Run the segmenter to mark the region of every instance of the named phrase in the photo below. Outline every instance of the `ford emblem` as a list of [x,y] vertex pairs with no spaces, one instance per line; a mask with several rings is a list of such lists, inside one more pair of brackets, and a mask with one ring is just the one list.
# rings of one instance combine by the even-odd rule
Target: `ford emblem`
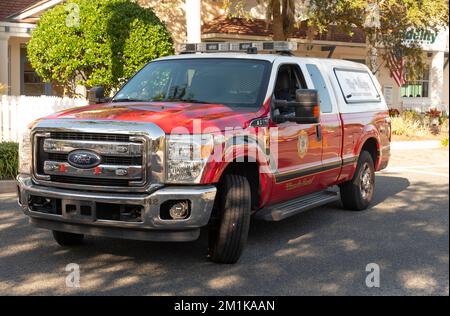
[[77,150],[70,152],[68,156],[68,160],[69,164],[77,168],[87,169],[92,168],[98,166],[101,162],[101,157],[95,153],[90,151],[82,150]]

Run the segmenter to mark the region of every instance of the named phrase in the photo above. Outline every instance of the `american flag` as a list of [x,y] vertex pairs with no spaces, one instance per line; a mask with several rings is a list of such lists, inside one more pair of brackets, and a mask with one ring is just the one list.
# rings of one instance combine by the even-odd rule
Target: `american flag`
[[390,53],[388,56],[387,61],[387,65],[390,71],[391,75],[394,79],[399,87],[400,87],[406,83],[405,61],[400,51],[396,51],[398,52]]

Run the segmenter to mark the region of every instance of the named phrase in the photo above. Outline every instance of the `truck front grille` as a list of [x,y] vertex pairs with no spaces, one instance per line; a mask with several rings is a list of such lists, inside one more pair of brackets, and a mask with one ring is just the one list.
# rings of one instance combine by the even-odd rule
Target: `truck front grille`
[[[142,157],[134,156],[136,157],[123,157],[109,156],[106,156],[102,157],[102,163],[106,164],[115,165],[142,165],[143,160]],[[48,159],[52,161],[62,162],[66,162],[68,159],[68,154],[48,153]]]
[[127,142],[131,139],[129,135],[115,134],[109,134],[91,133],[69,132],[51,132],[50,135],[51,138],[59,139],[78,140],[87,140],[102,141],[123,142]]
[[[115,134],[69,132],[53,132],[35,134],[34,142],[34,172],[36,178],[55,185],[62,184],[71,185],[84,186],[92,191],[92,186],[98,186],[98,189],[109,187],[115,188],[120,187],[143,187],[147,182],[149,172],[147,162],[147,138],[138,136]],[[93,167],[81,167],[69,161],[69,154],[75,151],[95,153],[100,159],[98,164]]]

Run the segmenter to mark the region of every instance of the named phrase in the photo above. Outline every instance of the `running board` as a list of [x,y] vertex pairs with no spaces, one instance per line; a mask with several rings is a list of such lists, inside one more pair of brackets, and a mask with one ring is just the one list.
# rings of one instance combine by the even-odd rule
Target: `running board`
[[338,201],[340,198],[339,193],[331,191],[323,191],[311,194],[292,200],[267,207],[262,209],[255,214],[255,218],[267,221],[279,221],[289,217],[303,212],[307,210],[327,204],[333,202]]

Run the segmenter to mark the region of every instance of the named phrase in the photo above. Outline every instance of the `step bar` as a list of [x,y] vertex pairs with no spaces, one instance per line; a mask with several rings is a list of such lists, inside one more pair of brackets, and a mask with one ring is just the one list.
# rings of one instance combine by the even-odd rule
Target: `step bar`
[[292,200],[267,207],[262,209],[255,214],[255,218],[267,221],[280,221],[284,219],[298,214],[311,209],[340,200],[340,196],[338,192],[330,191],[327,190],[311,194]]

